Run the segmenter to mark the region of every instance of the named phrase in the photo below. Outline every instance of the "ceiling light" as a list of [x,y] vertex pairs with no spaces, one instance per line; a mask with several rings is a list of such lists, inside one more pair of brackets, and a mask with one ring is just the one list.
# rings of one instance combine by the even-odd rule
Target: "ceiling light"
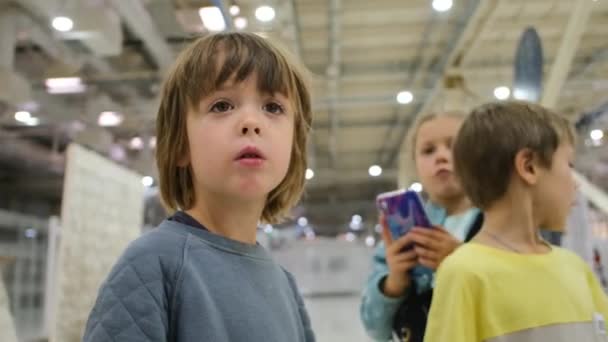
[[356,235],[354,233],[350,232],[349,232],[347,233],[346,233],[345,237],[346,241],[352,242],[356,240]]
[[515,88],[513,91],[513,97],[518,100],[525,100],[532,101],[534,100],[533,95],[532,93],[524,89],[519,88]]
[[604,132],[602,130],[598,129],[595,129],[590,132],[590,136],[592,140],[597,141],[602,140],[604,136]]
[[133,137],[135,138],[132,138],[129,144],[130,148],[135,150],[139,150],[143,149],[144,145],[142,138],[138,137]]
[[499,100],[505,100],[509,98],[510,94],[510,90],[508,87],[504,86],[499,86],[501,87],[496,87],[494,90],[494,96]]
[[242,17],[238,17],[234,19],[234,24],[237,29],[242,30],[246,28],[248,23],[246,18]]
[[369,247],[373,247],[374,246],[376,241],[374,237],[375,236],[368,235],[365,240],[365,244]]
[[297,224],[302,227],[304,227],[308,225],[308,221],[306,217],[301,217],[297,220]]
[[34,228],[27,228],[24,233],[26,237],[27,238],[32,239],[36,238],[38,233],[36,229]]
[[17,111],[14,116],[15,120],[26,125],[31,126],[35,126],[39,124],[39,119],[35,117],[32,117],[30,113],[26,111]]
[[213,32],[217,32],[222,31],[226,29],[226,24],[223,16],[220,9],[214,5],[209,7],[203,7],[199,9],[199,15],[206,29]]
[[47,89],[47,92],[51,94],[58,94],[81,93],[86,90],[86,85],[82,83],[81,77],[65,77],[63,78],[49,78],[45,80],[45,84]]
[[312,169],[308,168],[305,173],[305,176],[306,180],[311,180],[314,176],[314,171]]
[[235,5],[232,5],[229,10],[231,15],[235,16],[239,14],[240,13],[240,9],[239,6]]
[[270,224],[266,224],[264,227],[264,232],[268,234],[271,234],[274,230],[273,226]]
[[25,111],[17,111],[14,116],[15,120],[22,123],[26,123],[27,121],[31,119],[31,115],[29,112]]
[[414,191],[417,192],[422,192],[423,188],[422,184],[417,182],[413,182],[409,188],[409,189]]
[[382,225],[378,224],[376,224],[374,228],[374,231],[377,233],[381,233],[383,229]]
[[397,94],[397,101],[401,104],[408,104],[412,102],[414,98],[412,93],[408,91],[402,91]]
[[52,25],[55,30],[62,32],[66,32],[71,31],[74,25],[73,21],[69,17],[61,16],[57,16],[59,17],[55,17],[52,21]]
[[451,9],[453,5],[453,1],[451,0],[433,0],[432,5],[432,6],[435,10],[439,12],[443,12],[447,11]]
[[261,6],[256,9],[255,14],[256,18],[260,21],[264,22],[268,22],[273,20],[275,16],[275,11],[272,7],[268,6]]
[[25,122],[24,123],[29,126],[37,126],[39,123],[39,119],[35,117],[31,117]]
[[371,165],[368,171],[370,176],[375,177],[380,176],[382,173],[382,169],[380,166],[376,165]]
[[349,227],[353,230],[357,231],[362,229],[362,217],[359,215],[353,215],[351,219],[351,221]]
[[154,183],[154,179],[152,177],[148,176],[144,176],[141,181],[144,186],[147,187],[151,187]]
[[98,118],[98,125],[104,127],[112,127],[120,125],[123,121],[123,117],[122,114],[116,112],[110,111],[105,111],[101,113],[100,114]]

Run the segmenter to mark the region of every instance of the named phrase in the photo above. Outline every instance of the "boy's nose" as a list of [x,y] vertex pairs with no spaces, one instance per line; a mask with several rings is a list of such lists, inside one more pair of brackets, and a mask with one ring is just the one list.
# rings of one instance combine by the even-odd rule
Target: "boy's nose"
[[245,135],[252,133],[255,133],[256,135],[260,135],[260,128],[258,127],[254,127],[244,126],[242,129],[242,134]]

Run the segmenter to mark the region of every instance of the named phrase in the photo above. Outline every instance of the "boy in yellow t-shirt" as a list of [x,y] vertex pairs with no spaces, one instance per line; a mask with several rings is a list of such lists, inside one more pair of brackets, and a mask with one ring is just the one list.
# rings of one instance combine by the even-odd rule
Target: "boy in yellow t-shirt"
[[464,123],[455,142],[454,151],[455,168],[473,204],[485,211],[485,220],[481,230],[472,242],[460,248],[444,261],[438,271],[434,296],[424,342],[577,342],[608,341],[604,318],[608,316],[608,299],[588,266],[576,255],[558,247],[550,245],[539,237],[538,227],[551,227],[562,232],[570,208],[574,201],[576,189],[571,170],[574,157],[575,133],[567,120],[540,106],[529,103],[512,101],[487,104],[474,110]]

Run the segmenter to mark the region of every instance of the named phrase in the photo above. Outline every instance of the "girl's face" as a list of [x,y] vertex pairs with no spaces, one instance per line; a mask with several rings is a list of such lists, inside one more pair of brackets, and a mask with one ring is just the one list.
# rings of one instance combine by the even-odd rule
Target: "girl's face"
[[452,157],[452,145],[463,121],[463,118],[444,116],[431,119],[423,123],[419,128],[416,134],[414,156],[417,175],[424,188],[431,200],[436,201],[443,199],[451,199],[461,196],[465,196],[462,188],[457,178],[454,173],[454,169]]

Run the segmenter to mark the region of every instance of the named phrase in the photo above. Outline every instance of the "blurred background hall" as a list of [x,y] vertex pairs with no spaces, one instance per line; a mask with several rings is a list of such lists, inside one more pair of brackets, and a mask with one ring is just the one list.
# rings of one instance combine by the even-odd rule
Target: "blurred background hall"
[[197,37],[224,30],[249,31],[284,44],[313,72],[314,118],[305,196],[293,213],[293,219],[277,226],[260,225],[257,238],[297,278],[309,310],[318,341],[369,342],[358,316],[361,291],[370,271],[373,248],[381,240],[374,200],[377,194],[403,186],[425,194],[421,185],[406,172],[404,137],[409,126],[419,114],[435,110],[467,110],[486,101],[517,98],[537,101],[567,115],[576,125],[580,140],[576,170],[581,192],[566,235],[551,238],[584,257],[604,282],[608,247],[608,149],[604,135],[608,128],[608,0],[109,0],[0,0],[0,270],[0,341],[28,341],[79,342],[99,285],[127,243],[166,217],[158,199],[154,128],[162,78],[180,50]]

